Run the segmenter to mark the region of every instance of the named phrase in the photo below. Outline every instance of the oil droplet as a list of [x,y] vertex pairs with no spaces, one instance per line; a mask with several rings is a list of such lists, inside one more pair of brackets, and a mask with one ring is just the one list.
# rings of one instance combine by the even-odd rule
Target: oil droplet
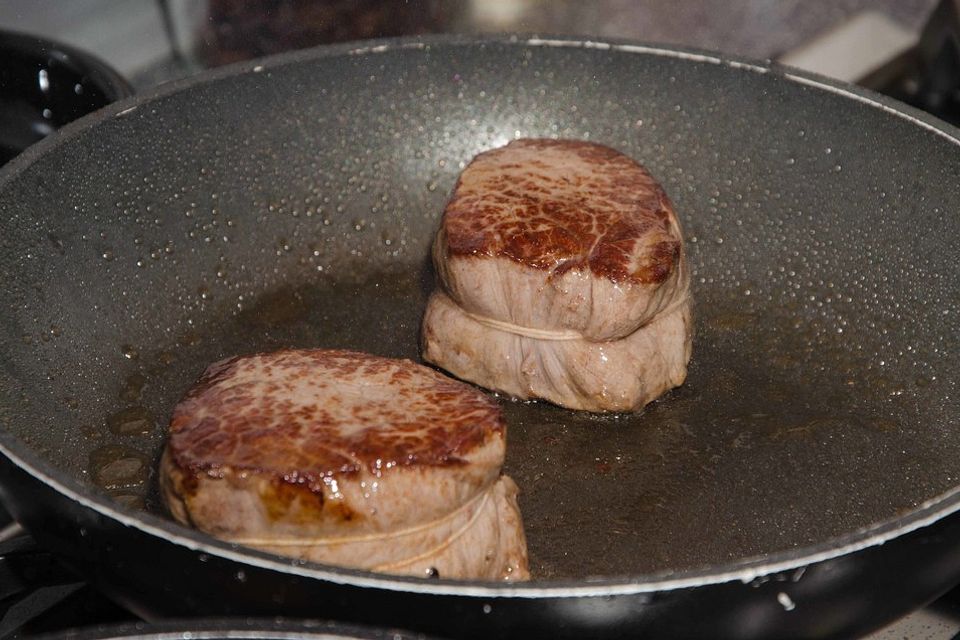
[[125,492],[118,492],[116,493],[111,493],[111,497],[122,506],[130,509],[139,510],[145,509],[145,501],[144,497],[133,493]]
[[135,402],[140,400],[143,389],[146,383],[146,377],[139,373],[134,373],[127,377],[123,384],[119,395],[119,399],[126,402]]
[[105,489],[112,490],[128,488],[132,486],[141,485],[146,479],[148,472],[148,466],[147,457],[142,453],[132,448],[120,445],[106,445],[91,452],[89,460],[89,470],[95,484]]
[[153,422],[151,417],[145,408],[141,406],[132,406],[110,415],[106,420],[108,429],[113,433],[120,435],[145,435],[150,433],[153,428]]
[[202,340],[201,336],[197,332],[189,331],[184,334],[178,338],[178,344],[181,346],[194,346],[200,343]]
[[135,347],[126,343],[121,346],[121,351],[123,355],[126,359],[132,360],[136,360],[139,356],[139,350]]
[[291,289],[281,289],[261,295],[252,306],[240,312],[238,318],[242,323],[259,328],[270,328],[279,325],[292,324],[306,319],[309,310],[301,292]]

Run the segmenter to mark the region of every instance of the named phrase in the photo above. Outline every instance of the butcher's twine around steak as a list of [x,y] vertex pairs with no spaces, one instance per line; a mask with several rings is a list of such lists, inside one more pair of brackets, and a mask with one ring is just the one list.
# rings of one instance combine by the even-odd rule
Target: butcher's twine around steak
[[422,329],[423,358],[461,378],[519,399],[544,399],[567,408],[591,411],[635,411],[684,381],[691,352],[692,311],[689,297],[667,313],[658,315],[651,323],[620,340],[601,342],[586,340],[542,340],[486,326],[470,318],[443,291],[435,291],[428,302]]
[[[464,311],[464,314],[476,322],[489,328],[533,339],[550,341],[585,340],[584,336],[576,331],[556,331],[537,329],[522,326],[485,317]],[[688,285],[684,290],[667,308],[660,311],[658,316],[665,316],[672,313],[682,306],[690,305],[691,299]]]
[[429,299],[421,330],[423,358],[465,380],[522,399],[541,398],[569,408],[597,411],[635,411],[685,380],[692,339],[692,305],[689,276],[679,221],[663,189],[638,162],[606,146],[578,140],[521,139],[477,155],[461,173],[445,210],[431,251],[441,287]]
[[[445,523],[460,520],[464,513],[470,514],[464,528],[471,524],[489,497],[488,491],[475,496],[453,511],[435,520],[408,527],[381,533],[372,533],[336,536],[312,536],[281,538],[257,537],[237,537],[224,539],[228,542],[245,546],[264,547],[307,547],[337,545],[370,542],[385,542],[395,539],[418,534]],[[457,533],[462,533],[462,527]]]

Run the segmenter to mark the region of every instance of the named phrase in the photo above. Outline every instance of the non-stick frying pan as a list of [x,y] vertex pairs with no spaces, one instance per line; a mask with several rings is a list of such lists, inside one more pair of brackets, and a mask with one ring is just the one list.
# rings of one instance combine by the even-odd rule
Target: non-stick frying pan
[[[323,617],[456,635],[637,636],[832,637],[865,632],[936,596],[960,577],[960,459],[957,333],[960,322],[960,157],[956,130],[877,96],[789,70],[682,50],[568,40],[443,38],[318,49],[212,72],[109,107],[30,150],[0,174],[0,411],[3,500],[34,535],[64,554],[115,598],[146,615],[208,613]],[[427,251],[454,178],[474,154],[519,136],[557,136],[602,141],[643,161],[671,195],[685,228],[696,299],[695,351],[687,383],[636,416],[591,416],[540,404],[502,402],[509,421],[507,471],[519,484],[535,581],[519,585],[387,577],[294,562],[221,543],[171,522],[156,499],[154,470],[171,407],[207,364],[228,355],[292,346],[352,347],[390,356],[416,357],[420,316],[433,279]]]

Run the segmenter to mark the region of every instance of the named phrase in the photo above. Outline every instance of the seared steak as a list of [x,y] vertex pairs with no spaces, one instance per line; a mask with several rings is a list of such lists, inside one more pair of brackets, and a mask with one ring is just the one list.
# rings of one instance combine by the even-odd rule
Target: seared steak
[[591,340],[611,340],[627,336],[688,292],[681,235],[677,217],[664,191],[640,164],[611,148],[583,141],[523,139],[478,155],[462,172],[444,214],[434,245],[434,261],[444,289],[462,309],[477,316],[530,329],[569,332]]
[[444,214],[432,251],[442,290],[430,299],[422,330],[424,358],[466,380],[522,398],[543,398],[566,407],[596,411],[636,410],[684,380],[691,351],[691,307],[688,276],[679,223],[665,192],[640,164],[613,149],[584,141],[524,139],[478,155],[461,174]]
[[513,482],[500,474],[505,452],[505,426],[497,404],[480,392],[409,360],[395,360],[349,351],[291,350],[229,359],[211,366],[175,409],[161,466],[161,486],[165,501],[175,518],[225,540],[308,560],[386,572],[456,578],[523,579],[527,577],[526,546]]

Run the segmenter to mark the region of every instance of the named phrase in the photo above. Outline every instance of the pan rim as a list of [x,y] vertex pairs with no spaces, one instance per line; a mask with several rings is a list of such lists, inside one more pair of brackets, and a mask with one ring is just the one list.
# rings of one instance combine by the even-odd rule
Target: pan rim
[[[498,598],[600,597],[652,593],[740,581],[744,583],[773,574],[788,572],[880,545],[933,524],[960,510],[960,484],[921,504],[907,514],[838,536],[817,544],[693,570],[631,576],[552,580],[502,584],[451,580],[427,581],[414,577],[390,576],[311,563],[302,564],[252,549],[239,548],[155,515],[126,509],[104,495],[93,492],[76,479],[54,467],[7,430],[0,431],[0,452],[19,468],[64,497],[112,521],[195,552],[270,571],[345,585],[425,594]],[[460,35],[432,35],[345,43],[295,51],[230,65],[166,83],[145,92],[116,102],[81,118],[34,145],[0,169],[0,190],[51,150],[104,121],[126,115],[167,96],[201,85],[251,73],[267,73],[300,62],[343,56],[373,56],[400,50],[429,51],[436,47],[463,48],[503,45],[531,48],[564,48],[608,51],[618,55],[654,56],[722,66],[740,72],[771,76],[855,101],[899,118],[960,147],[960,130],[927,114],[872,91],[775,63],[692,48],[650,44],[618,39],[586,39],[573,36],[505,35],[468,36]]]

